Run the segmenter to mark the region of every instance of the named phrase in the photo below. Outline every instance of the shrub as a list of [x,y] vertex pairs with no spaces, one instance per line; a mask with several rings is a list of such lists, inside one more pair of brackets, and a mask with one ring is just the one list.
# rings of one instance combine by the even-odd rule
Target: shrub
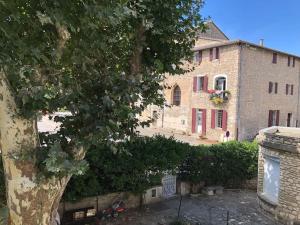
[[179,175],[181,179],[189,182],[196,183],[203,181],[208,185],[238,186],[243,180],[254,178],[257,173],[257,166],[258,146],[256,142],[242,142],[233,141],[225,143],[208,146],[198,146],[193,149],[181,166]]
[[171,138],[167,138],[160,136],[154,137],[139,137],[127,142],[117,144],[118,153],[114,153],[109,146],[101,146],[95,147],[88,152],[86,158],[90,166],[90,168],[84,176],[77,176],[72,178],[67,187],[64,197],[67,201],[77,200],[84,197],[99,195],[113,192],[128,191],[139,194],[151,187],[161,183],[161,179],[165,171],[176,173],[176,170],[185,158],[188,152],[191,147],[187,144],[176,141]]

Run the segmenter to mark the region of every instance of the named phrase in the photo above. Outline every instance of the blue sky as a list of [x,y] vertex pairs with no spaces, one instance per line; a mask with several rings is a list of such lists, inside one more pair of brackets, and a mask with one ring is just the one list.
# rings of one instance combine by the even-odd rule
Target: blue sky
[[300,0],[230,0],[206,0],[204,7],[200,13],[205,17],[210,16],[216,24],[229,38],[234,40],[239,39],[252,42],[253,43],[259,43],[259,39],[263,38],[265,41],[265,46],[298,55],[300,56]]

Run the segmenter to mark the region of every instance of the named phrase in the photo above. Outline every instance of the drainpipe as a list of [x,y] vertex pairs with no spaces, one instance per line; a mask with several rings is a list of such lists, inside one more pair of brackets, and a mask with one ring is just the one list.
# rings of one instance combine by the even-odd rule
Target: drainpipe
[[299,115],[300,100],[300,66],[299,66],[298,81],[298,95],[297,108],[297,112],[296,123],[296,127],[299,127],[299,118],[300,120]]
[[237,103],[236,108],[237,106],[236,115],[236,140],[239,140],[239,136],[240,120],[240,99],[241,81],[241,75],[242,57],[242,43],[240,43],[238,53],[238,80],[237,97]]

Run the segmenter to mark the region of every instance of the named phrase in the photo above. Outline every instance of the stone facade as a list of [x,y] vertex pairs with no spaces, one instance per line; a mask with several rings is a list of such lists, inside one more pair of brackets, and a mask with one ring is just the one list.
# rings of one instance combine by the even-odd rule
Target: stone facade
[[[262,130],[259,135],[258,138],[260,146],[258,166],[258,201],[262,210],[274,216],[278,220],[288,225],[293,225],[300,224],[300,176],[299,178],[300,170],[300,128],[295,128],[273,127]],[[266,194],[267,190],[265,189],[264,182],[268,182],[265,174],[268,173],[266,165],[266,158],[270,157],[275,158],[279,160],[280,170],[278,189],[278,200],[276,201],[270,199]],[[271,173],[266,176],[272,177]]]
[[[185,62],[185,67],[193,70],[180,76],[167,76],[164,82],[169,88],[166,88],[164,92],[167,106],[163,108],[158,108],[155,106],[150,106],[143,115],[145,117],[157,117],[156,122],[151,126],[159,128],[161,127],[171,129],[185,134],[208,139],[221,141],[235,139],[239,140],[252,139],[257,135],[259,130],[269,126],[270,110],[278,112],[276,122],[278,126],[286,126],[289,117],[291,127],[295,127],[300,124],[299,86],[300,80],[300,61],[298,57],[282,52],[246,42],[242,41],[230,41],[211,21],[208,32],[199,36],[194,49],[195,53],[201,52],[201,61]],[[213,104],[210,100],[210,91],[216,89],[216,79],[219,77],[226,77],[226,88],[230,93],[228,102],[220,105]],[[202,124],[205,123],[204,127],[205,131],[193,128],[195,126],[195,118],[193,118],[193,109],[199,110],[205,113],[205,118],[202,118]],[[207,90],[194,91],[194,78],[202,76],[207,77]],[[217,119],[215,112],[217,110],[223,110],[226,114],[226,124],[225,129],[219,128],[215,125]],[[176,86],[179,86],[181,91],[181,102],[179,106],[173,105],[173,91]],[[212,52],[218,51],[218,55],[217,59],[212,59]],[[277,57],[277,63],[272,62],[274,52]],[[269,82],[272,82],[272,92],[269,94]],[[289,85],[288,95],[286,93],[286,85]],[[226,131],[230,138],[224,138]],[[275,82],[276,84],[276,93],[275,92]],[[290,63],[288,67],[288,60]]]

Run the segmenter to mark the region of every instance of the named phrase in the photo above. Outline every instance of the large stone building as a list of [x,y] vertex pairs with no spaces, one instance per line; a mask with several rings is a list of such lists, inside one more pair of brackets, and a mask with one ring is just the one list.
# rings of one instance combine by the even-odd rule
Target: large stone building
[[154,118],[152,127],[173,129],[173,130],[197,137],[215,140],[234,139],[241,140],[254,138],[260,129],[271,126],[288,126],[295,127],[300,124],[299,88],[300,78],[300,58],[294,55],[265,47],[263,43],[255,44],[240,40],[232,41],[212,22],[207,22],[208,28],[207,32],[199,35],[193,50],[195,54],[194,61],[185,63],[186,67],[194,69],[190,72],[179,76],[167,76],[164,82],[167,87],[164,92],[167,106],[160,108],[153,106],[149,107],[143,116]]

